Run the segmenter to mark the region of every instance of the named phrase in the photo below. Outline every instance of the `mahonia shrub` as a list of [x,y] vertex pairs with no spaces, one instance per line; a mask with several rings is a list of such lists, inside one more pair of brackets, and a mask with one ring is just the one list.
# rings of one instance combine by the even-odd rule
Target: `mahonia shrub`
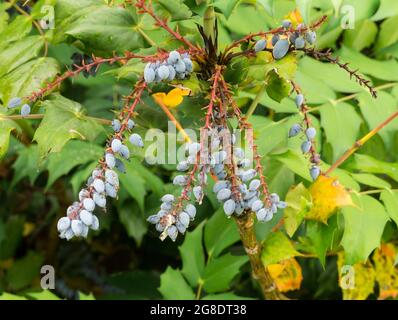
[[[140,0],[103,2],[98,0],[59,0],[55,1],[39,1],[31,7],[3,4],[3,10],[19,16],[2,30],[6,34],[3,54],[10,61],[0,69],[2,110],[1,116],[0,156],[5,156],[12,133],[24,143],[36,142],[19,154],[15,167],[14,185],[27,175],[33,183],[38,177],[37,168],[47,168],[49,172],[46,190],[61,176],[82,165],[72,178],[74,201],[68,204],[62,202],[63,216],[58,215],[52,231],[57,230],[59,238],[77,245],[82,239],[94,237],[89,232],[109,227],[109,218],[118,202],[124,203],[119,215],[131,236],[140,242],[147,228],[162,240],[177,241],[179,234],[187,237],[180,249],[183,262],[183,271],[169,268],[163,273],[159,290],[165,298],[174,298],[173,283],[186,283],[177,295],[182,298],[195,298],[189,286],[197,289],[196,297],[200,298],[204,292],[211,298],[226,290],[243,265],[248,261],[257,286],[266,299],[285,299],[283,292],[299,289],[303,278],[300,265],[294,257],[317,255],[324,267],[328,250],[338,256],[338,266],[363,262],[379,244],[388,216],[383,205],[370,195],[359,193],[356,180],[366,185],[380,186],[387,182],[369,174],[356,177],[338,168],[348,157],[396,117],[396,112],[355,143],[356,135],[339,147],[338,139],[331,141],[331,124],[322,124],[334,150],[332,156],[326,153],[329,163],[322,161],[319,116],[311,105],[318,98],[306,95],[306,87],[317,84],[322,92],[322,81],[306,75],[297,76],[297,65],[319,64],[321,70],[338,70],[344,84],[366,91],[361,97],[370,103],[377,98],[377,91],[370,80],[329,50],[318,47],[317,32],[324,27],[328,18],[319,14],[313,21],[304,22],[298,10],[287,13],[274,28],[265,20],[260,32],[249,32],[242,37],[226,35],[225,25],[241,2]],[[182,136],[181,151],[174,164],[169,154],[165,163],[148,164],[151,147],[147,143],[153,128],[169,129],[166,135]],[[356,212],[368,207],[374,209],[364,223],[375,223],[370,236],[358,226],[339,236],[340,228],[335,213],[342,209],[345,223],[358,219]],[[345,117],[359,118],[350,107],[347,116],[331,104],[320,108],[321,122],[325,113],[337,113],[332,118],[344,137]],[[92,94],[86,110],[75,99],[79,97],[79,87],[102,78],[108,79]],[[194,222],[201,206],[209,207],[210,203],[219,210],[204,224]],[[245,255],[220,254],[240,238]],[[396,195],[388,191],[382,195],[387,210],[395,210]],[[31,16],[40,22],[28,26],[17,20]],[[259,104],[269,107],[267,120],[256,108]],[[65,296],[73,296],[61,281],[58,286]],[[304,234],[303,227],[308,237],[298,243],[290,238]],[[146,221],[129,213],[134,210],[143,212]],[[160,147],[170,150],[170,140],[162,140]],[[268,229],[268,237],[261,243],[258,235]],[[370,168],[374,160],[358,158]],[[261,4],[242,4],[246,9],[257,5],[264,10]],[[55,9],[53,17],[46,15],[53,4]],[[218,278],[224,267],[232,269]],[[282,164],[275,174],[275,160]],[[54,17],[53,28],[44,33],[51,22]],[[26,56],[13,57],[26,50]],[[170,124],[179,132],[170,132]],[[162,178],[172,182],[164,186]],[[336,97],[322,97],[327,101]],[[300,177],[296,182],[293,172]],[[164,174],[170,170],[178,173]]]

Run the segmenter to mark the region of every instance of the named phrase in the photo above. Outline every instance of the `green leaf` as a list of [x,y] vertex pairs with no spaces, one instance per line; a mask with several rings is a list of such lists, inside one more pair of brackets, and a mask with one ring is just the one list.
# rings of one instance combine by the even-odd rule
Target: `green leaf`
[[398,30],[396,26],[398,22],[398,15],[396,15],[384,21],[381,25],[379,35],[376,43],[375,46],[376,51],[379,51],[394,44],[398,39]]
[[302,154],[297,151],[289,149],[283,153],[281,153],[273,155],[273,159],[274,158],[282,163],[286,166],[292,171],[307,180],[310,181],[312,180],[310,174],[309,175],[308,163],[307,161]]
[[137,205],[133,205],[129,204],[130,205],[125,205],[119,208],[119,217],[121,222],[124,226],[129,236],[133,238],[136,242],[138,247],[142,244],[142,240],[148,229],[148,224],[145,220]]
[[26,287],[31,284],[33,280],[39,278],[40,274],[40,269],[44,260],[43,256],[39,253],[35,253],[31,251],[24,257],[20,259],[15,261],[13,265],[8,270],[6,275],[6,279],[9,285],[12,290],[20,290]]
[[398,225],[398,191],[386,190],[381,192],[381,194],[380,198],[383,202],[385,206],[385,208],[391,219]]
[[291,87],[290,83],[286,80],[278,75],[275,71],[270,71],[272,72],[268,73],[267,80],[267,84],[266,91],[269,96],[269,97],[278,102],[281,102],[282,99],[288,97],[290,93]]
[[71,177],[70,181],[72,188],[73,194],[78,194],[82,185],[82,184],[86,183],[87,179],[91,176],[92,172],[98,165],[98,159],[95,160],[97,161],[94,161],[84,167],[84,168],[79,170]]
[[43,46],[43,39],[39,36],[29,36],[11,45],[4,49],[0,53],[0,77],[8,73],[24,63],[37,56]]
[[329,102],[336,99],[336,94],[323,80],[321,81],[313,76],[301,71],[306,69],[299,68],[296,77],[298,82],[302,88],[303,94],[305,95],[307,103],[312,104],[320,104]]
[[40,160],[38,148],[36,144],[33,144],[28,147],[22,149],[19,152],[17,160],[13,164],[14,173],[12,183],[11,181],[11,186],[14,186],[25,177],[28,177],[32,186],[36,179],[39,175],[41,171],[45,167],[40,168],[39,164]]
[[365,261],[373,250],[379,246],[384,228],[389,218],[383,206],[375,199],[369,196],[358,196],[357,200],[359,207],[345,207],[341,210],[344,216],[344,233],[341,243],[344,248],[346,263],[352,265],[356,263]]
[[204,222],[196,227],[194,231],[188,233],[185,237],[184,242],[178,249],[179,249],[182,261],[182,269],[181,271],[192,287],[196,287],[201,280],[205,266],[205,258],[203,250],[202,241],[203,230]]
[[305,187],[301,182],[299,185],[291,187],[291,188],[287,194],[285,200],[288,205],[284,212],[284,218],[286,231],[289,236],[292,237],[296,231],[307,214],[310,212],[312,204],[311,194]]
[[392,17],[396,15],[398,15],[398,2],[394,0],[380,0],[380,5],[377,12],[375,14],[371,19],[371,20],[376,21],[384,20],[384,19]]
[[176,0],[172,1],[166,0],[154,0],[153,3],[155,9],[158,14],[165,18],[170,18],[174,21],[183,20],[189,19],[191,17],[192,13],[187,5],[185,5],[183,0]]
[[355,180],[364,185],[382,189],[385,188],[391,188],[391,185],[386,181],[374,175],[370,174],[352,174],[352,176]]
[[10,23],[8,25],[3,31],[0,31],[0,48],[4,49],[7,45],[11,43],[19,40],[25,37],[31,31],[32,27],[32,20],[30,16],[19,15]]
[[232,13],[234,9],[236,9],[241,2],[243,0],[214,0],[213,5],[220,10],[227,19],[229,18]]
[[346,30],[344,34],[344,44],[358,51],[360,51],[372,45],[377,36],[378,30],[377,24],[370,20],[364,20],[356,22],[355,29],[350,30]]
[[333,149],[333,161],[335,161],[350,147],[354,144],[358,136],[362,120],[355,110],[354,107],[346,103],[340,103],[336,104],[328,103],[320,107],[321,123],[326,135],[328,141],[331,145]]
[[[377,127],[381,123],[387,119],[387,117],[398,111],[398,107],[396,101],[393,96],[381,90],[378,95],[377,99],[372,98],[369,94],[365,93],[358,96],[359,105],[362,113],[368,125],[371,130]],[[398,130],[398,121],[396,118],[384,128],[378,132],[386,146],[386,148],[390,150],[394,147],[395,135]]]
[[70,140],[64,147],[60,152],[50,154],[48,159],[47,168],[49,172],[49,176],[46,187],[47,190],[58,178],[70,172],[73,168],[77,166],[100,158],[102,154],[103,150],[100,146],[90,143],[82,141],[74,140]]
[[239,272],[240,267],[248,261],[248,256],[234,256],[229,253],[225,254],[225,255],[212,259],[207,265],[205,269],[203,278],[204,284],[203,286],[206,291],[210,293],[219,292],[228,289],[229,285],[232,280]]
[[310,15],[312,0],[296,0],[296,5],[300,12],[302,17],[303,17],[303,20],[307,25],[311,23]]
[[209,259],[217,257],[223,250],[238,241],[240,238],[236,224],[231,219],[227,219],[224,212],[222,208],[219,208],[212,216],[208,221],[205,228],[204,233],[204,242],[209,258]]
[[137,23],[136,16],[126,9],[117,6],[113,7],[103,5],[93,7],[90,11],[80,17],[66,28],[65,33],[83,42],[86,47],[91,51],[111,53],[115,51],[117,52],[132,51],[144,47],[145,43],[141,34],[135,30]]
[[[364,89],[356,82],[351,80],[349,74],[340,68],[335,65],[328,63],[323,63],[309,57],[305,57],[299,61],[299,69],[304,73],[312,78],[316,82],[322,82],[328,86],[332,89],[339,92],[345,92],[349,93],[362,92]],[[334,99],[333,95],[328,98],[330,99]],[[307,88],[309,89],[316,90],[315,86],[314,88]]]
[[270,233],[263,243],[263,249],[261,254],[261,258],[264,265],[267,266],[271,264],[275,264],[281,261],[300,255],[300,252],[296,251],[291,241],[280,231],[276,231],[278,232]]
[[15,123],[12,121],[4,119],[1,118],[1,113],[0,115],[0,161],[6,154],[9,146],[10,136],[11,133],[16,127]]
[[196,287],[201,280],[205,266],[205,259],[203,249],[202,241],[204,222],[196,227],[194,231],[188,233],[185,237],[183,244],[179,248],[180,253],[183,265],[183,267],[181,271],[192,287]]
[[144,211],[144,200],[146,193],[146,182],[144,178],[140,174],[139,169],[141,168],[135,166],[133,162],[129,162],[125,161],[124,163],[126,168],[126,174],[120,174],[119,176],[121,183],[122,187],[125,188],[132,198],[136,200],[139,207],[142,212]]
[[[25,218],[21,216],[11,216],[8,220],[3,230],[4,234],[2,237],[4,239],[0,243],[0,260],[4,260],[13,257],[22,239],[22,235],[24,226]],[[8,241],[3,241],[6,239]]]
[[161,283],[159,290],[162,295],[165,299],[172,300],[192,300],[196,297],[192,289],[188,284],[184,278],[179,270],[172,269],[171,267],[168,267],[166,271],[162,274],[160,279]]
[[3,103],[6,105],[11,98],[27,96],[43,87],[43,84],[53,78],[60,71],[58,63],[55,59],[43,57],[28,62],[20,66],[0,79],[0,95],[2,95]]
[[44,117],[36,131],[33,139],[38,143],[40,153],[42,156],[47,154],[47,153],[60,151],[70,139],[92,140],[104,129],[96,122],[86,117],[80,104],[56,94],[52,96],[50,100],[46,100],[43,104],[45,111]]
[[351,165],[352,168],[360,170],[364,172],[380,174],[386,174],[398,182],[398,163],[394,163],[386,162],[378,160],[366,155],[356,154],[354,156],[354,161]]
[[398,81],[398,62],[393,59],[384,61],[380,61],[372,59],[367,56],[347,47],[343,46],[339,53],[342,58],[346,61],[350,61],[351,68],[360,70],[360,72],[374,77],[382,80],[391,81]]
[[334,237],[338,227],[337,224],[337,215],[330,218],[327,225],[314,221],[307,221],[306,235],[309,239],[311,243],[314,252],[318,257],[323,267],[325,268],[326,256],[327,251],[332,247]]

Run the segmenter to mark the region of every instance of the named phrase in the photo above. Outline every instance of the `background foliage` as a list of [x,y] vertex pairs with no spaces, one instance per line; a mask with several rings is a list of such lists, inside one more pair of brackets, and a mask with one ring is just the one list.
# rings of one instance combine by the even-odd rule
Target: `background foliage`
[[[152,54],[159,47],[170,49],[180,46],[161,29],[154,27],[151,17],[137,15],[134,8],[118,6],[125,1],[79,0],[41,0],[24,7],[14,1],[0,3],[0,232],[0,292],[4,292],[0,298],[54,299],[58,298],[103,299],[195,299],[213,299],[262,298],[257,286],[251,279],[248,260],[240,243],[236,225],[219,210],[217,201],[209,197],[200,208],[196,222],[185,237],[175,242],[161,242],[145,221],[146,217],[156,212],[160,196],[166,191],[173,191],[174,165],[150,166],[142,162],[144,151],[131,149],[137,157],[126,163],[127,173],[122,176],[120,196],[101,217],[102,228],[86,240],[66,242],[58,238],[55,224],[75,196],[100,157],[108,128],[97,119],[112,119],[112,111],[121,108],[121,96],[128,92],[144,65],[132,61],[123,66],[102,66],[97,76],[86,79],[80,76],[63,84],[60,91],[34,106],[33,113],[44,114],[43,119],[12,120],[6,106],[11,97],[28,95],[71,64],[71,54],[77,51],[107,57],[128,50]],[[228,81],[237,84],[240,105],[245,112],[266,79],[271,84],[261,97],[259,106],[251,118],[271,189],[286,197],[289,207],[268,224],[257,224],[257,237],[264,242],[263,260],[281,291],[288,291],[288,297],[306,299],[355,299],[396,298],[398,291],[397,275],[398,173],[398,121],[393,122],[369,142],[334,173],[344,187],[350,189],[354,204],[326,217],[327,224],[307,219],[317,199],[335,199],[334,194],[316,194],[317,188],[311,186],[306,161],[300,153],[300,138],[287,140],[288,128],[300,119],[293,101],[272,87],[272,68],[276,68],[283,79],[296,78],[307,98],[314,123],[318,130],[317,144],[326,168],[341,156],[354,142],[397,110],[398,90],[398,2],[393,0],[314,0],[310,1],[270,0],[155,0],[156,13],[168,18],[191,40],[201,42],[196,28],[207,5],[212,4],[217,8],[221,49],[233,40],[249,33],[276,27],[282,19],[297,7],[307,23],[325,14],[330,17],[318,32],[319,49],[331,47],[343,59],[366,75],[379,90],[379,97],[375,100],[336,66],[319,62],[307,57],[300,59],[291,55],[280,64],[266,65],[266,56],[259,56],[248,63],[240,59],[228,71]],[[138,111],[139,132],[144,133],[149,128],[167,129],[167,118],[149,97]],[[201,117],[201,98],[185,99],[175,112],[184,127],[197,127]],[[40,268],[45,263],[56,268],[56,288],[54,292],[40,291]],[[344,264],[354,265],[356,288],[342,291],[338,284],[343,276],[339,271]],[[55,28],[39,33],[35,22],[47,14],[43,6],[55,6]],[[355,30],[344,30],[341,26],[346,4],[355,7]],[[195,92],[199,91],[201,83],[194,78],[183,83]],[[286,225],[279,228],[282,217]]]

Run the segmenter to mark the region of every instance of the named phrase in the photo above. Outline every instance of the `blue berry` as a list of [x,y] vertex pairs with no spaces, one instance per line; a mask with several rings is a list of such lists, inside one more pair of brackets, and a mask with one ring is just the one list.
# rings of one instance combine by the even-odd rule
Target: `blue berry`
[[82,210],[79,215],[80,219],[86,226],[90,226],[92,224],[93,218],[93,214],[90,212],[86,210]]
[[175,201],[175,197],[174,196],[170,194],[167,194],[165,195],[161,198],[162,203],[163,202],[173,202]]
[[316,129],[312,127],[308,128],[306,131],[306,135],[309,140],[311,140],[315,138],[316,134]]
[[95,204],[94,200],[90,198],[87,198],[83,200],[83,206],[85,210],[86,208],[86,210],[91,212],[92,211],[95,209]]
[[279,40],[275,45],[273,49],[273,57],[277,60],[279,60],[286,56],[289,50],[289,41],[285,39],[281,39],[283,40]]
[[175,65],[175,70],[179,73],[184,73],[186,71],[186,67],[185,63],[181,60],[178,60],[176,64]]
[[127,123],[127,126],[128,130],[132,130],[135,126],[135,122],[131,119],[129,119]]
[[128,160],[130,157],[130,152],[127,146],[123,145],[120,148],[119,153],[124,159]]
[[114,153],[119,152],[120,149],[122,145],[122,142],[118,139],[113,139],[111,143],[111,148]]
[[307,42],[311,45],[312,45],[316,42],[316,38],[317,36],[315,31],[309,31],[305,34],[305,38]]
[[142,139],[140,135],[135,133],[131,135],[130,135],[129,139],[130,143],[138,147],[144,147],[144,144]]
[[93,186],[95,190],[99,193],[103,193],[105,189],[105,185],[103,181],[103,180],[96,178],[93,182]]
[[288,29],[292,26],[292,22],[289,20],[284,20],[282,23],[283,28]]
[[254,47],[255,52],[259,52],[264,50],[265,49],[267,45],[267,41],[264,39],[260,39],[262,40],[257,41]]
[[187,204],[187,206],[186,206],[184,211],[190,216],[191,220],[193,220],[195,218],[196,214],[196,208],[195,206],[191,204]]
[[155,71],[156,70],[152,69],[151,64],[148,64],[146,68],[144,70],[144,79],[146,83],[151,83],[155,80],[156,76]]
[[124,163],[119,159],[115,159],[115,168],[122,173],[126,173],[126,171]]
[[297,136],[302,130],[301,126],[299,124],[295,124],[290,128],[289,133],[289,138]]
[[311,141],[306,140],[306,141],[303,142],[301,146],[301,149],[304,154],[309,152],[312,146],[312,145]]
[[112,122],[112,127],[115,132],[119,132],[121,128],[121,123],[118,119],[114,119]]
[[76,220],[72,220],[71,224],[71,228],[75,236],[80,236],[83,232],[83,225],[82,221],[75,219]]
[[171,226],[167,229],[167,233],[171,240],[174,241],[176,240],[178,233],[178,232],[177,228],[173,225]]
[[305,46],[305,42],[304,38],[300,37],[299,37],[295,40],[294,44],[297,50],[298,49],[303,49]]
[[105,157],[105,161],[108,167],[111,169],[115,167],[115,158],[113,154],[111,153],[106,153]]
[[312,166],[312,168],[310,170],[310,174],[312,178],[314,181],[318,178],[320,174],[320,170],[318,166]]
[[217,198],[219,201],[223,201],[229,199],[231,195],[231,190],[226,188],[222,189],[217,193]]
[[93,220],[91,226],[90,226],[93,231],[94,229],[94,231],[99,229],[99,221],[97,216],[95,215],[93,215]]
[[66,230],[70,227],[71,223],[70,219],[67,217],[63,217],[58,220],[57,227],[58,231],[61,232]]
[[279,35],[275,34],[272,38],[271,42],[274,47],[278,41],[279,41],[280,37]]
[[304,102],[304,96],[302,94],[298,94],[295,99],[296,106],[299,108],[301,108]]
[[163,80],[167,79],[169,76],[169,68],[166,66],[161,66],[157,69],[157,73],[160,79]]
[[15,108],[20,106],[22,102],[22,99],[18,97],[15,97],[11,99],[10,100],[8,103],[8,108]]
[[174,64],[178,62],[181,58],[181,54],[180,56],[179,52],[175,51],[171,51],[169,54],[169,56],[167,62],[170,64]]
[[227,216],[231,216],[234,212],[236,208],[236,204],[234,200],[230,199],[226,201],[223,206],[224,211]]
[[31,108],[28,104],[24,104],[21,109],[21,113],[22,117],[24,117],[30,114],[31,110]]

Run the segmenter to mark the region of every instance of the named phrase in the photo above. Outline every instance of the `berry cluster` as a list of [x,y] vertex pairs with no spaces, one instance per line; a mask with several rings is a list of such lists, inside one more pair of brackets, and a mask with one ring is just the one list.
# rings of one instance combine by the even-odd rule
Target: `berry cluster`
[[168,58],[162,61],[151,62],[147,64],[144,70],[144,78],[147,83],[166,81],[171,81],[175,79],[175,78],[181,80],[187,78],[193,70],[193,64],[189,54],[187,53],[180,54],[178,51],[170,51]]
[[[68,207],[66,216],[59,219],[57,226],[61,238],[69,240],[74,237],[86,237],[88,233],[89,229],[98,230],[99,226],[99,221],[97,217],[93,212],[96,207],[106,210],[107,197],[116,198],[119,188],[119,178],[117,172],[113,170],[116,169],[125,174],[125,168],[121,158],[129,161],[130,155],[130,151],[128,147],[122,143],[124,131],[131,131],[135,126],[134,120],[127,118],[125,121],[117,119],[112,120],[112,128],[114,132],[108,141],[104,157],[100,162],[98,167],[93,170],[92,174],[88,179],[86,188],[83,188],[79,193],[79,202],[74,203]],[[133,132],[129,137],[130,144],[140,147],[144,146],[141,136]]]
[[[308,30],[308,28],[303,24],[299,24],[296,29],[292,29],[292,24],[290,20],[285,20],[282,24],[283,31],[278,33],[274,34],[271,40],[272,48],[272,52],[274,59],[279,60],[285,57],[287,53],[291,50],[302,50],[308,45],[314,45],[316,39],[316,35],[315,31]],[[266,39],[260,39],[255,43],[253,48],[255,52],[259,52],[267,49],[267,44],[268,44]]]
[[22,105],[20,112],[21,116],[24,117],[30,114],[31,110],[30,104],[24,103],[24,105],[22,99],[18,97],[15,97],[11,99],[10,100],[8,104],[8,108],[11,109],[17,108],[21,106]]

